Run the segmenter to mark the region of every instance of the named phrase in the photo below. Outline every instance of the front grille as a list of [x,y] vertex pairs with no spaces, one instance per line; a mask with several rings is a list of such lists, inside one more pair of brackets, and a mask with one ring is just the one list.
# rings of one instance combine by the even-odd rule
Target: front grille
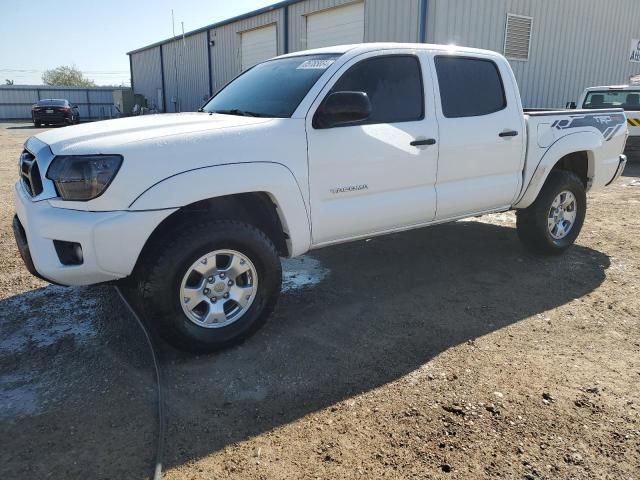
[[31,196],[36,196],[43,192],[43,187],[38,165],[34,156],[26,150],[24,150],[20,157],[19,166],[19,173],[22,180],[23,184]]

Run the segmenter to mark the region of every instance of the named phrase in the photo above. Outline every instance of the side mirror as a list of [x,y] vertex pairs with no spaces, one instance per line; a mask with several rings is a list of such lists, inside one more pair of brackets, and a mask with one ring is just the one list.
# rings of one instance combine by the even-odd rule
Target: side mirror
[[577,107],[576,102],[571,101],[566,103],[566,109],[576,109]]
[[366,120],[370,117],[372,108],[368,95],[364,92],[346,91],[330,93],[316,112],[313,122],[314,128],[322,129],[326,129],[338,126],[344,126]]

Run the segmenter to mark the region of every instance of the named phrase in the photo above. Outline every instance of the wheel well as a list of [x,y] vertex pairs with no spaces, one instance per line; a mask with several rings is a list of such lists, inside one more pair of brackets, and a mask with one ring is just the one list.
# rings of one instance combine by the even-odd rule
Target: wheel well
[[580,152],[575,152],[567,155],[560,159],[555,165],[552,170],[563,170],[575,173],[580,179],[586,188],[588,187],[589,181],[588,173],[589,165],[588,153],[584,151]]
[[249,223],[261,229],[273,242],[280,256],[289,256],[287,243],[288,235],[284,230],[278,213],[276,205],[268,194],[263,192],[253,192],[219,197],[204,200],[182,207],[168,217],[156,228],[147,241],[138,258],[136,269],[144,257],[164,238],[173,234],[193,222],[194,216],[205,216],[223,220],[237,220]]

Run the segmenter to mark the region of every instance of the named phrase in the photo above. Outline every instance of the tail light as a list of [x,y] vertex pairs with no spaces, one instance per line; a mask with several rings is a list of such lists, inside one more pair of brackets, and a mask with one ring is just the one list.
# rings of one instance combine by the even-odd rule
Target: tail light
[[64,112],[69,112],[71,110],[70,107],[63,107],[62,110]]

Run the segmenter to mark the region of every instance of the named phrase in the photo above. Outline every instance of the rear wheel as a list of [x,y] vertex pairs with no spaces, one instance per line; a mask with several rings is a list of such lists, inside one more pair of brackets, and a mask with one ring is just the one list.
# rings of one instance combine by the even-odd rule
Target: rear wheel
[[233,221],[205,221],[178,232],[175,238],[168,239],[149,251],[137,279],[143,310],[146,318],[168,342],[180,349],[197,352],[215,351],[235,345],[246,339],[264,324],[274,307],[279,295],[282,277],[280,260],[274,244],[262,231],[251,225]]
[[36,128],[40,128],[42,125],[43,124],[39,121],[34,121],[34,125]]
[[525,246],[536,253],[547,254],[559,254],[563,252],[573,244],[577,238],[583,225],[586,213],[586,194],[584,185],[574,172],[558,170],[551,173],[535,202],[530,207],[517,211],[517,227],[519,238]]

